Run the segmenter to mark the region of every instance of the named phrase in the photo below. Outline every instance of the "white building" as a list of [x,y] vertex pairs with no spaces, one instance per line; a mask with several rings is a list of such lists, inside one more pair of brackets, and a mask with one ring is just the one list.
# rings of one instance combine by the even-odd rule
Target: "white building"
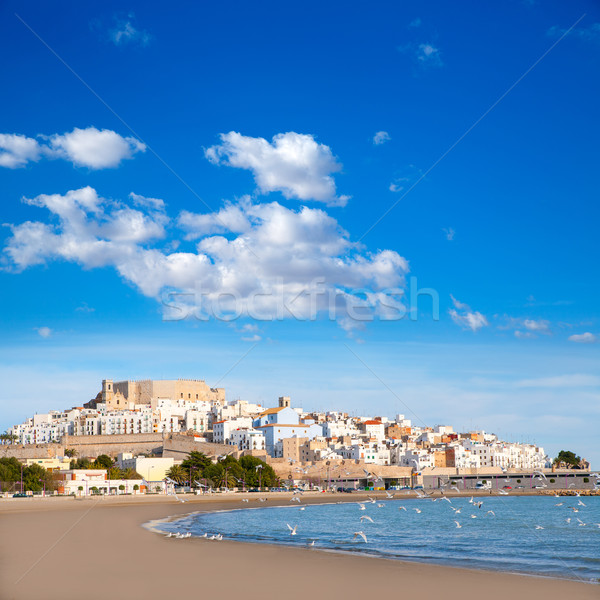
[[231,431],[228,441],[231,445],[236,445],[240,451],[249,450],[254,450],[265,451],[265,437],[261,432],[251,428],[238,428]]

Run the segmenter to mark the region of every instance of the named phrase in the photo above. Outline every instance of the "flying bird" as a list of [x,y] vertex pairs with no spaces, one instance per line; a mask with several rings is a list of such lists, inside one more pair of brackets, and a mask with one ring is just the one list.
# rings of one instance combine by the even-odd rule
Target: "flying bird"
[[290,531],[290,535],[292,535],[292,536],[297,534],[297,524],[296,526],[292,528],[288,523],[287,526]]
[[456,524],[456,528],[462,528],[462,526],[459,522],[455,520],[454,523]]
[[370,516],[366,515],[365,515],[360,517],[360,521],[362,522],[366,520],[372,523],[374,523],[373,519]]
[[367,542],[367,538],[364,532],[360,531],[354,533],[353,541],[355,541],[357,537],[361,537],[364,541],[366,544]]

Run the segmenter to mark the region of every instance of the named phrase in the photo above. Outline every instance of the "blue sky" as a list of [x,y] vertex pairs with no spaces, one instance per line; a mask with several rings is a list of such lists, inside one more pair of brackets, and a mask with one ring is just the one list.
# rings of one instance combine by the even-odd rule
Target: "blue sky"
[[[307,409],[343,409],[362,414],[411,414],[414,421],[482,429],[543,445],[551,455],[566,447],[600,464],[600,451],[596,447],[600,405],[598,284],[598,69],[600,65],[600,10],[596,2],[513,2],[501,3],[381,2],[371,6],[343,3],[184,5],[167,10],[159,3],[3,3],[0,9],[0,43],[6,59],[0,67],[6,91],[0,100],[0,177],[2,196],[0,303],[2,312],[0,430],[37,412],[79,404],[96,394],[101,378],[198,377],[227,388],[228,395],[271,404],[283,393]],[[278,308],[305,290],[317,292],[296,318]],[[410,290],[433,288],[439,299],[439,319],[433,318],[430,298],[422,296],[414,307]],[[232,320],[215,319],[215,299],[241,315]],[[190,304],[202,297],[209,319],[194,318]],[[174,297],[187,314],[165,307]]]

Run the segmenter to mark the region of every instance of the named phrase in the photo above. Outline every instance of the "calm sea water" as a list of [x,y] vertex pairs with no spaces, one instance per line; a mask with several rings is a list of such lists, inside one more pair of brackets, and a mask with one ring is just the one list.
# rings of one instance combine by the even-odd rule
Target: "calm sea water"
[[[397,499],[364,504],[365,511],[356,503],[300,506],[294,503],[288,507],[250,508],[213,513],[193,514],[177,520],[158,524],[163,532],[190,532],[195,536],[222,534],[225,540],[304,546],[315,540],[314,548],[367,554],[381,557],[482,569],[525,573],[600,582],[600,497],[483,497],[481,509],[469,502],[469,498],[452,498],[451,502],[409,499]],[[363,531],[368,542],[359,537],[353,540],[354,532]],[[297,528],[297,535],[291,535],[287,525]]]

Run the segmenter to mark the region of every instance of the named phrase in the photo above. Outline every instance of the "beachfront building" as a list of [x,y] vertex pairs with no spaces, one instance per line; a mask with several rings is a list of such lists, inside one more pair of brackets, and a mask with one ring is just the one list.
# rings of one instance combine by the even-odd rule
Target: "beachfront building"
[[175,462],[175,458],[165,457],[148,457],[138,456],[134,457],[131,453],[120,453],[117,458],[117,466],[122,469],[132,469],[138,473],[141,477],[148,481],[159,481],[164,479],[170,468],[174,466]]
[[143,493],[147,491],[158,492],[164,492],[165,486],[164,481],[154,481],[150,482],[146,480],[136,479],[109,479],[107,470],[101,469],[78,470],[67,470],[59,472],[62,478],[61,484],[58,491],[62,494],[72,494],[76,496],[87,496],[97,494],[109,494],[113,495],[124,494]]

